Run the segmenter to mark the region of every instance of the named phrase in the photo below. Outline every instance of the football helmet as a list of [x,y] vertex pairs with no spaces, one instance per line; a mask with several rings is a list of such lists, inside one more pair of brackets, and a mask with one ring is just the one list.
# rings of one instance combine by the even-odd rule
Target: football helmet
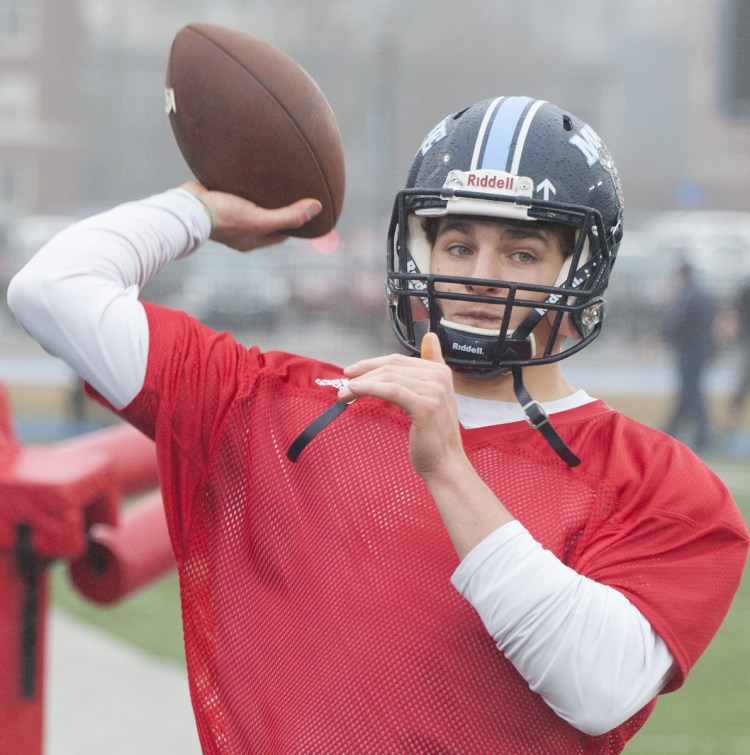
[[[479,379],[512,372],[514,392],[530,425],[541,432],[559,457],[571,467],[581,462],[553,428],[542,406],[530,396],[523,383],[523,367],[557,361],[577,352],[599,335],[604,317],[604,293],[623,233],[623,200],[619,177],[609,152],[594,130],[578,118],[545,101],[513,95],[482,101],[443,119],[428,133],[412,163],[404,189],[397,193],[388,234],[387,296],[391,323],[397,337],[408,352],[418,357],[424,333],[434,331],[439,337],[444,359],[454,369]],[[511,281],[441,276],[431,271],[432,236],[435,220],[449,215],[491,218],[514,224],[550,224],[565,228],[571,245],[555,284],[548,286]],[[454,322],[443,316],[442,302],[449,299],[500,306],[500,329],[492,330]],[[301,432],[287,453],[293,462],[310,441],[348,406],[337,402]],[[538,328],[544,320],[550,327]]]
[[[580,350],[599,334],[604,317],[604,292],[623,232],[623,199],[618,173],[609,152],[595,131],[580,119],[548,102],[527,97],[511,96],[482,101],[444,118],[426,136],[411,165],[405,188],[397,194],[388,235],[388,270],[387,289],[391,324],[397,337],[408,352],[418,355],[423,335],[430,329],[439,335],[445,361],[455,369],[481,379],[518,368],[560,360]],[[430,268],[431,247],[426,229],[426,221],[448,215],[483,216],[515,223],[556,224],[572,228],[575,241],[553,286],[522,285],[514,281],[494,281],[466,278],[472,292],[460,295],[461,300],[504,305],[500,330],[476,328],[449,321],[442,315],[440,285],[456,281],[433,274]],[[537,343],[534,330],[545,317],[552,326],[545,330],[544,343]],[[476,292],[490,285],[501,294],[490,297]]]

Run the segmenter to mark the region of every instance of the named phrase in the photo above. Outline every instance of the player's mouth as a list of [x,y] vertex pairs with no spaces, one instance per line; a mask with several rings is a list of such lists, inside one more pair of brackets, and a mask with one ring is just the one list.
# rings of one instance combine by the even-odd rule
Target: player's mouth
[[502,324],[502,312],[498,313],[496,307],[492,313],[484,310],[471,310],[451,313],[448,319],[457,324],[462,325],[489,330],[499,330]]

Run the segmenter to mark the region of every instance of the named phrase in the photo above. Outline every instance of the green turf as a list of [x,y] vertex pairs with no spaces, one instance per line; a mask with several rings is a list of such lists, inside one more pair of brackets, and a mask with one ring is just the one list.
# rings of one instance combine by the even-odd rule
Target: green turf
[[[693,670],[683,688],[660,699],[650,720],[625,750],[627,754],[682,755],[698,754],[705,755],[750,755],[750,581],[747,566],[744,579],[730,612],[714,641]],[[156,656],[180,662],[184,662],[177,579],[173,573],[112,607],[103,607],[85,600],[70,586],[64,564],[52,569],[52,591],[54,603],[78,618],[98,627],[107,633]],[[731,489],[746,518],[750,523],[750,462],[742,460],[707,459],[709,463]]]
[[152,655],[182,663],[184,659],[180,612],[178,582],[175,571],[117,603],[105,605],[94,603],[82,597],[70,583],[67,568],[64,564],[57,564],[51,571],[51,588],[54,604],[73,616],[92,625],[117,638],[133,645]]

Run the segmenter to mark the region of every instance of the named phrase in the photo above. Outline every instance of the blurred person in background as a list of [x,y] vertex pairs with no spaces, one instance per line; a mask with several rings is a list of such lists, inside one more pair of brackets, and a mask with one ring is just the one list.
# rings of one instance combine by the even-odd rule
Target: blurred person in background
[[731,396],[724,428],[730,435],[741,431],[747,399],[750,389],[750,280],[746,280],[738,292],[732,311],[732,333],[735,344],[739,352],[739,368],[735,388]]
[[677,394],[674,407],[665,427],[666,433],[683,440],[696,452],[700,453],[708,450],[712,437],[712,423],[706,395],[706,377],[708,369],[717,355],[716,321],[718,309],[715,297],[697,281],[694,267],[688,261],[682,261],[677,272],[677,286],[664,320],[662,331],[663,337],[674,352],[677,381]]

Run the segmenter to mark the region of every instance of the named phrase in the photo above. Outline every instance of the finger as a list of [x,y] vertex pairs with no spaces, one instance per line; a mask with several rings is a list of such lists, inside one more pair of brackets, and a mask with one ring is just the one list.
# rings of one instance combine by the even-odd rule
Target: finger
[[443,365],[445,362],[443,358],[438,336],[432,332],[428,332],[423,338],[421,344],[421,358],[425,360],[435,362]]
[[201,200],[209,209],[209,213],[220,221],[220,225],[229,232],[248,222],[253,232],[261,236],[275,234],[281,237],[285,230],[293,230],[301,227],[322,212],[322,202],[313,198],[303,198],[280,208],[264,208],[238,196],[215,190],[209,190],[196,181],[188,181],[179,186]]
[[199,196],[208,192],[208,190],[201,183],[196,180],[191,179],[179,185],[179,188],[187,191],[195,195]]
[[[345,401],[350,400],[355,396],[371,395],[382,398],[387,398],[381,393],[383,386],[400,385],[412,392],[423,395],[445,393],[446,377],[441,371],[445,369],[444,365],[405,357],[403,364],[397,364],[393,361],[389,361],[375,368],[350,374],[346,385],[339,391],[338,399]],[[377,360],[368,360],[368,365]]]
[[433,381],[425,380],[423,376],[406,374],[379,376],[369,374],[349,382],[346,388],[342,388],[338,396],[338,401],[344,401],[366,396],[382,399],[398,405],[411,415],[415,409],[426,401],[434,405],[444,405],[440,399],[440,393],[436,388]]
[[301,199],[289,205],[272,209],[253,206],[253,213],[252,224],[256,233],[263,235],[278,233],[299,228],[316,216],[322,209],[321,203],[314,199]]
[[350,378],[367,373],[382,367],[389,365],[399,365],[408,366],[414,361],[412,357],[398,354],[391,354],[383,356],[360,360],[344,368],[344,374]]

